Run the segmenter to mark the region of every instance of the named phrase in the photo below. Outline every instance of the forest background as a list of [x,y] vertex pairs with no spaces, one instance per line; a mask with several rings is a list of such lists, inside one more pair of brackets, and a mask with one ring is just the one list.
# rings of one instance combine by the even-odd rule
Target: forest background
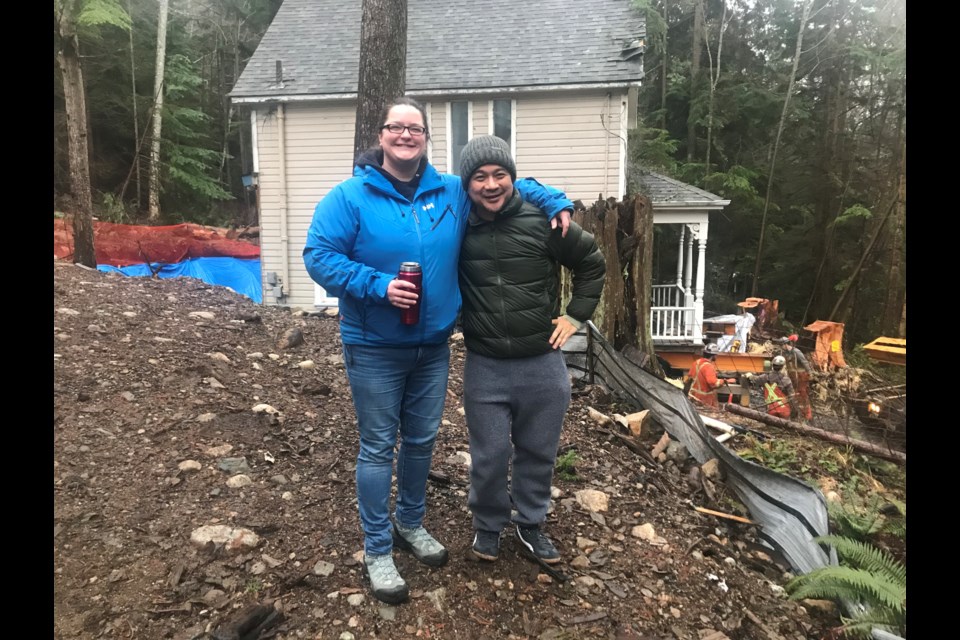
[[[845,322],[848,350],[880,336],[906,337],[906,31],[905,0],[632,0],[646,16],[645,76],[638,100],[638,128],[629,134],[629,190],[634,192],[640,172],[653,169],[732,200],[711,222],[706,298],[708,315],[735,312],[735,303],[751,295],[779,299],[786,330],[820,319]],[[279,7],[282,0],[55,0],[54,103],[54,194],[56,211],[72,213],[78,199],[72,187],[67,115],[71,103],[64,91],[81,73],[91,201],[96,219],[130,223],[196,223],[223,226],[256,225],[255,198],[242,179],[251,173],[249,115],[229,102],[228,94]],[[657,228],[654,279],[670,281],[677,241]]]

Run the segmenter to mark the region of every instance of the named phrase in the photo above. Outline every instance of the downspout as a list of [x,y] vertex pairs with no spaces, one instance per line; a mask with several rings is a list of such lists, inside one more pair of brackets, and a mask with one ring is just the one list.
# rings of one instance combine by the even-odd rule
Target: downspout
[[282,280],[274,290],[277,303],[282,304],[286,299],[290,287],[289,264],[289,240],[287,214],[288,205],[285,145],[285,105],[280,103],[277,110],[278,144],[279,163],[278,167],[279,175],[279,214],[280,230],[281,270]]
[[262,226],[262,219],[261,204],[259,182],[259,148],[257,114],[257,109],[251,109],[250,114],[251,140],[252,170],[252,180],[254,188],[255,200],[255,207],[257,216],[256,220],[258,226]]
[[611,106],[611,93],[607,91],[604,112],[602,119],[607,136],[605,140],[604,163],[604,196],[609,198],[610,194],[609,176],[610,154],[610,141],[611,133],[609,129]]

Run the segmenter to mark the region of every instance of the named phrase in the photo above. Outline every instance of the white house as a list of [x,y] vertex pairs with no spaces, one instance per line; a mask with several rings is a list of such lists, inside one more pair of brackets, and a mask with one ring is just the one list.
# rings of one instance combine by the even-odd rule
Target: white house
[[[408,0],[407,65],[406,93],[426,105],[432,138],[427,155],[437,170],[456,173],[462,148],[474,135],[495,134],[511,143],[520,176],[532,176],[586,202],[626,195],[627,131],[636,125],[636,93],[643,77],[644,18],[630,0],[493,0],[463,3],[435,0]],[[351,175],[359,59],[361,0],[285,0],[230,95],[233,103],[249,109],[252,133],[253,169],[258,189],[264,303],[307,308],[331,303],[305,272],[301,252],[316,203],[335,185]],[[654,196],[655,223],[696,225],[700,260],[696,281],[677,279],[684,294],[670,299],[684,325],[685,342],[699,336],[687,330],[702,316],[703,262],[709,209],[728,204],[713,196],[682,207],[666,202],[662,212]]]

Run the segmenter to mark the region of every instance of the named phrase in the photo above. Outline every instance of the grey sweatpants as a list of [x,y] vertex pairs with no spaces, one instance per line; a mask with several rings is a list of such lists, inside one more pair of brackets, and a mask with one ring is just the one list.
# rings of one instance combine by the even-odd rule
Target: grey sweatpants
[[[468,350],[464,370],[464,401],[472,461],[468,504],[472,512],[474,529],[499,532],[511,523],[511,505],[517,512],[514,522],[526,526],[540,525],[544,520],[549,506],[551,481],[564,417],[570,403],[571,385],[562,352],[557,350],[541,355],[524,358],[498,359],[482,356]],[[512,460],[512,471],[508,489],[508,476]]]

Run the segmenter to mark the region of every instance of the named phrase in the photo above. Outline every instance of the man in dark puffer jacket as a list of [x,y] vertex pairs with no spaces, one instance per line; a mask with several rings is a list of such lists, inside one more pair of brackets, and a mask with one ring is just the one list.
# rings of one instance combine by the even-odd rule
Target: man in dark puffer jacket
[[[472,460],[469,499],[475,533],[472,552],[482,560],[497,560],[502,531],[511,523],[511,507],[517,511],[512,520],[521,549],[546,563],[560,562],[560,553],[541,529],[549,505],[552,476],[564,417],[570,401],[570,380],[560,347],[592,316],[602,294],[605,262],[592,235],[572,222],[566,235],[552,231],[541,210],[522,200],[514,188],[516,168],[506,142],[491,135],[473,138],[463,150],[460,174],[473,205],[460,255],[459,274],[463,303],[463,330],[467,353],[464,374],[464,400]],[[573,271],[573,291],[564,316],[560,314],[558,284],[560,264]]]

